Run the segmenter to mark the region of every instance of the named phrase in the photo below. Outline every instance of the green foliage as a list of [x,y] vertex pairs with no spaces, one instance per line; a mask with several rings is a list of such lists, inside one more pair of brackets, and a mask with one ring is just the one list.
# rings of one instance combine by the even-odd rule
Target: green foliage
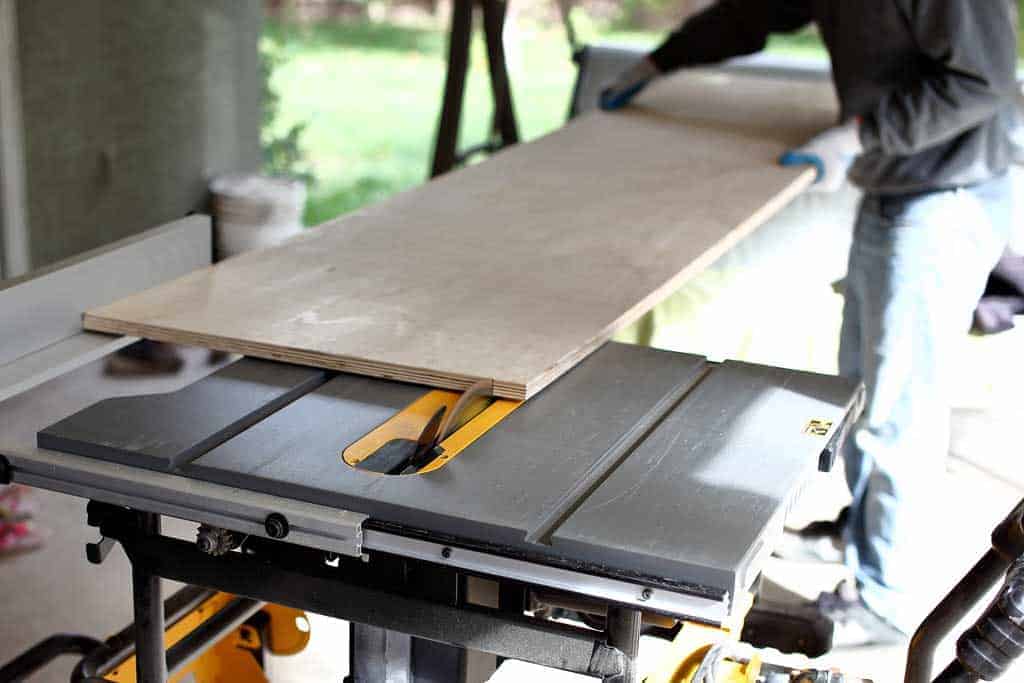
[[271,40],[264,38],[260,43],[260,54],[263,108],[261,126],[261,146],[263,158],[263,172],[271,175],[300,179],[310,184],[315,180],[307,165],[304,154],[301,148],[301,139],[307,124],[302,122],[292,124],[283,128],[278,123],[281,107],[281,99],[276,89],[271,86],[271,79],[274,72],[284,61]]
[[307,205],[304,217],[305,225],[317,225],[367,205],[381,201],[400,189],[388,177],[363,176],[353,182],[324,193],[317,193]]
[[446,44],[446,34],[439,29],[402,26],[392,23],[357,20],[353,21],[325,21],[308,24],[296,24],[268,21],[264,29],[264,39],[271,44],[273,56],[279,66],[281,61],[321,51],[345,51],[417,54],[424,56],[443,55]]
[[649,29],[654,25],[666,26],[677,24],[680,18],[678,0],[621,0],[618,17],[613,23],[614,28],[621,30]]
[[597,37],[605,27],[603,23],[596,20],[584,7],[577,5],[573,5],[570,9],[570,20],[578,42],[585,45],[596,41]]
[[[263,137],[267,171],[314,179],[305,220],[314,225],[424,182],[427,176],[444,79],[447,38],[445,30],[365,21],[327,21],[306,25],[267,21],[261,50],[267,77]],[[524,140],[534,138],[564,124],[575,73],[561,26],[526,29],[510,43],[509,58],[515,106]],[[461,142],[464,148],[488,138],[492,114],[484,51],[478,36],[472,47],[471,72],[467,83]],[[598,21],[588,20],[579,6],[573,16],[582,41],[651,46],[664,34],[638,31],[609,33]],[[769,51],[788,54],[825,55],[817,32],[810,30],[770,39]]]
[[[303,124],[298,148],[304,152],[307,168],[316,178],[316,186],[311,187],[305,220],[311,226],[422,183],[427,177],[444,82],[447,38],[445,30],[366,22],[331,22],[305,26],[268,22],[264,33],[277,58],[269,83],[280,99],[271,129],[276,137],[283,137],[294,125]],[[562,29],[556,26],[544,31],[525,31],[508,52],[515,104],[523,137],[530,140],[564,123],[575,73]],[[478,35],[472,47],[461,138],[463,148],[487,139],[491,123],[490,92],[485,51]]]

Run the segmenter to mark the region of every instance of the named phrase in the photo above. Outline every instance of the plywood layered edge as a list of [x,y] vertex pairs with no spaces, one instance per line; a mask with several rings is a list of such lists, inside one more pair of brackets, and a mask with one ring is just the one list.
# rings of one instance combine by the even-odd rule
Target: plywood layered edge
[[[344,372],[456,390],[464,390],[481,380],[490,378],[475,377],[446,372],[442,373],[416,367],[369,361],[354,357],[316,352],[295,348],[249,342],[228,337],[201,334],[154,325],[131,323],[86,313],[85,318],[85,328],[99,332],[112,332],[129,328],[139,330],[137,336],[152,340],[201,347],[259,358],[329,369]],[[520,400],[526,399],[526,387],[494,381],[494,396]]]

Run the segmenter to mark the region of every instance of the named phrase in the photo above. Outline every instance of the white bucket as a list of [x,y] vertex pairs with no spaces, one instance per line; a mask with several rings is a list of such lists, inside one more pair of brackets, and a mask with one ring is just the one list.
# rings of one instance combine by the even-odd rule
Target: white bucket
[[220,260],[248,251],[277,245],[302,231],[302,216],[306,200],[306,187],[302,181],[251,174],[228,174],[215,178],[210,185],[216,222],[216,253]]

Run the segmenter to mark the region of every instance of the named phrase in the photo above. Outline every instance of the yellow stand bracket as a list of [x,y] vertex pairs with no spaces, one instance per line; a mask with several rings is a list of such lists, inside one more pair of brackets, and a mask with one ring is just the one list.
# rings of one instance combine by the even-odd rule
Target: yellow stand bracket
[[[250,626],[243,624],[214,644],[179,672],[171,676],[168,683],[220,683],[227,680],[236,683],[267,683],[267,679],[254,654],[264,648],[277,655],[292,655],[302,651],[309,642],[309,628],[305,613],[300,610],[269,604],[262,609],[270,618],[267,631],[268,642],[264,643],[259,632]],[[216,593],[166,629],[164,641],[165,650],[170,648],[229,605],[235,596],[227,593]],[[136,683],[135,655],[131,655],[102,678],[111,683]]]

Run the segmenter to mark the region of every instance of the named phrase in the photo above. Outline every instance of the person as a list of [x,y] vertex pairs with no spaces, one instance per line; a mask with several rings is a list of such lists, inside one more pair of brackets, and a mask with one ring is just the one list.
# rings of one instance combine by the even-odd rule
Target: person
[[1011,250],[1007,249],[989,276],[983,295],[976,308],[974,315],[974,333],[981,335],[997,334],[1015,328],[1015,317],[1024,314],[1024,256]]
[[928,563],[921,532],[931,511],[929,475],[939,471],[949,442],[949,373],[990,273],[1005,248],[1011,232],[1011,188],[1007,172],[1012,154],[1008,131],[1014,119],[1017,56],[1016,5],[1012,0],[720,0],[682,23],[660,46],[624,71],[600,96],[604,110],[625,108],[653,79],[680,68],[708,64],[762,50],[772,32],[792,32],[815,23],[831,58],[832,77],[841,107],[837,125],[781,157],[781,164],[813,164],[818,169],[816,190],[835,190],[848,178],[863,191],[849,257],[839,355],[840,374],[864,382],[866,407],[843,454],[853,502],[842,523],[843,547],[856,582],[819,597],[818,606],[855,642],[893,642],[910,634],[927,611],[927,597],[914,590]]
[[43,545],[44,536],[33,522],[35,506],[28,489],[19,485],[0,486],[0,558],[39,549]]

